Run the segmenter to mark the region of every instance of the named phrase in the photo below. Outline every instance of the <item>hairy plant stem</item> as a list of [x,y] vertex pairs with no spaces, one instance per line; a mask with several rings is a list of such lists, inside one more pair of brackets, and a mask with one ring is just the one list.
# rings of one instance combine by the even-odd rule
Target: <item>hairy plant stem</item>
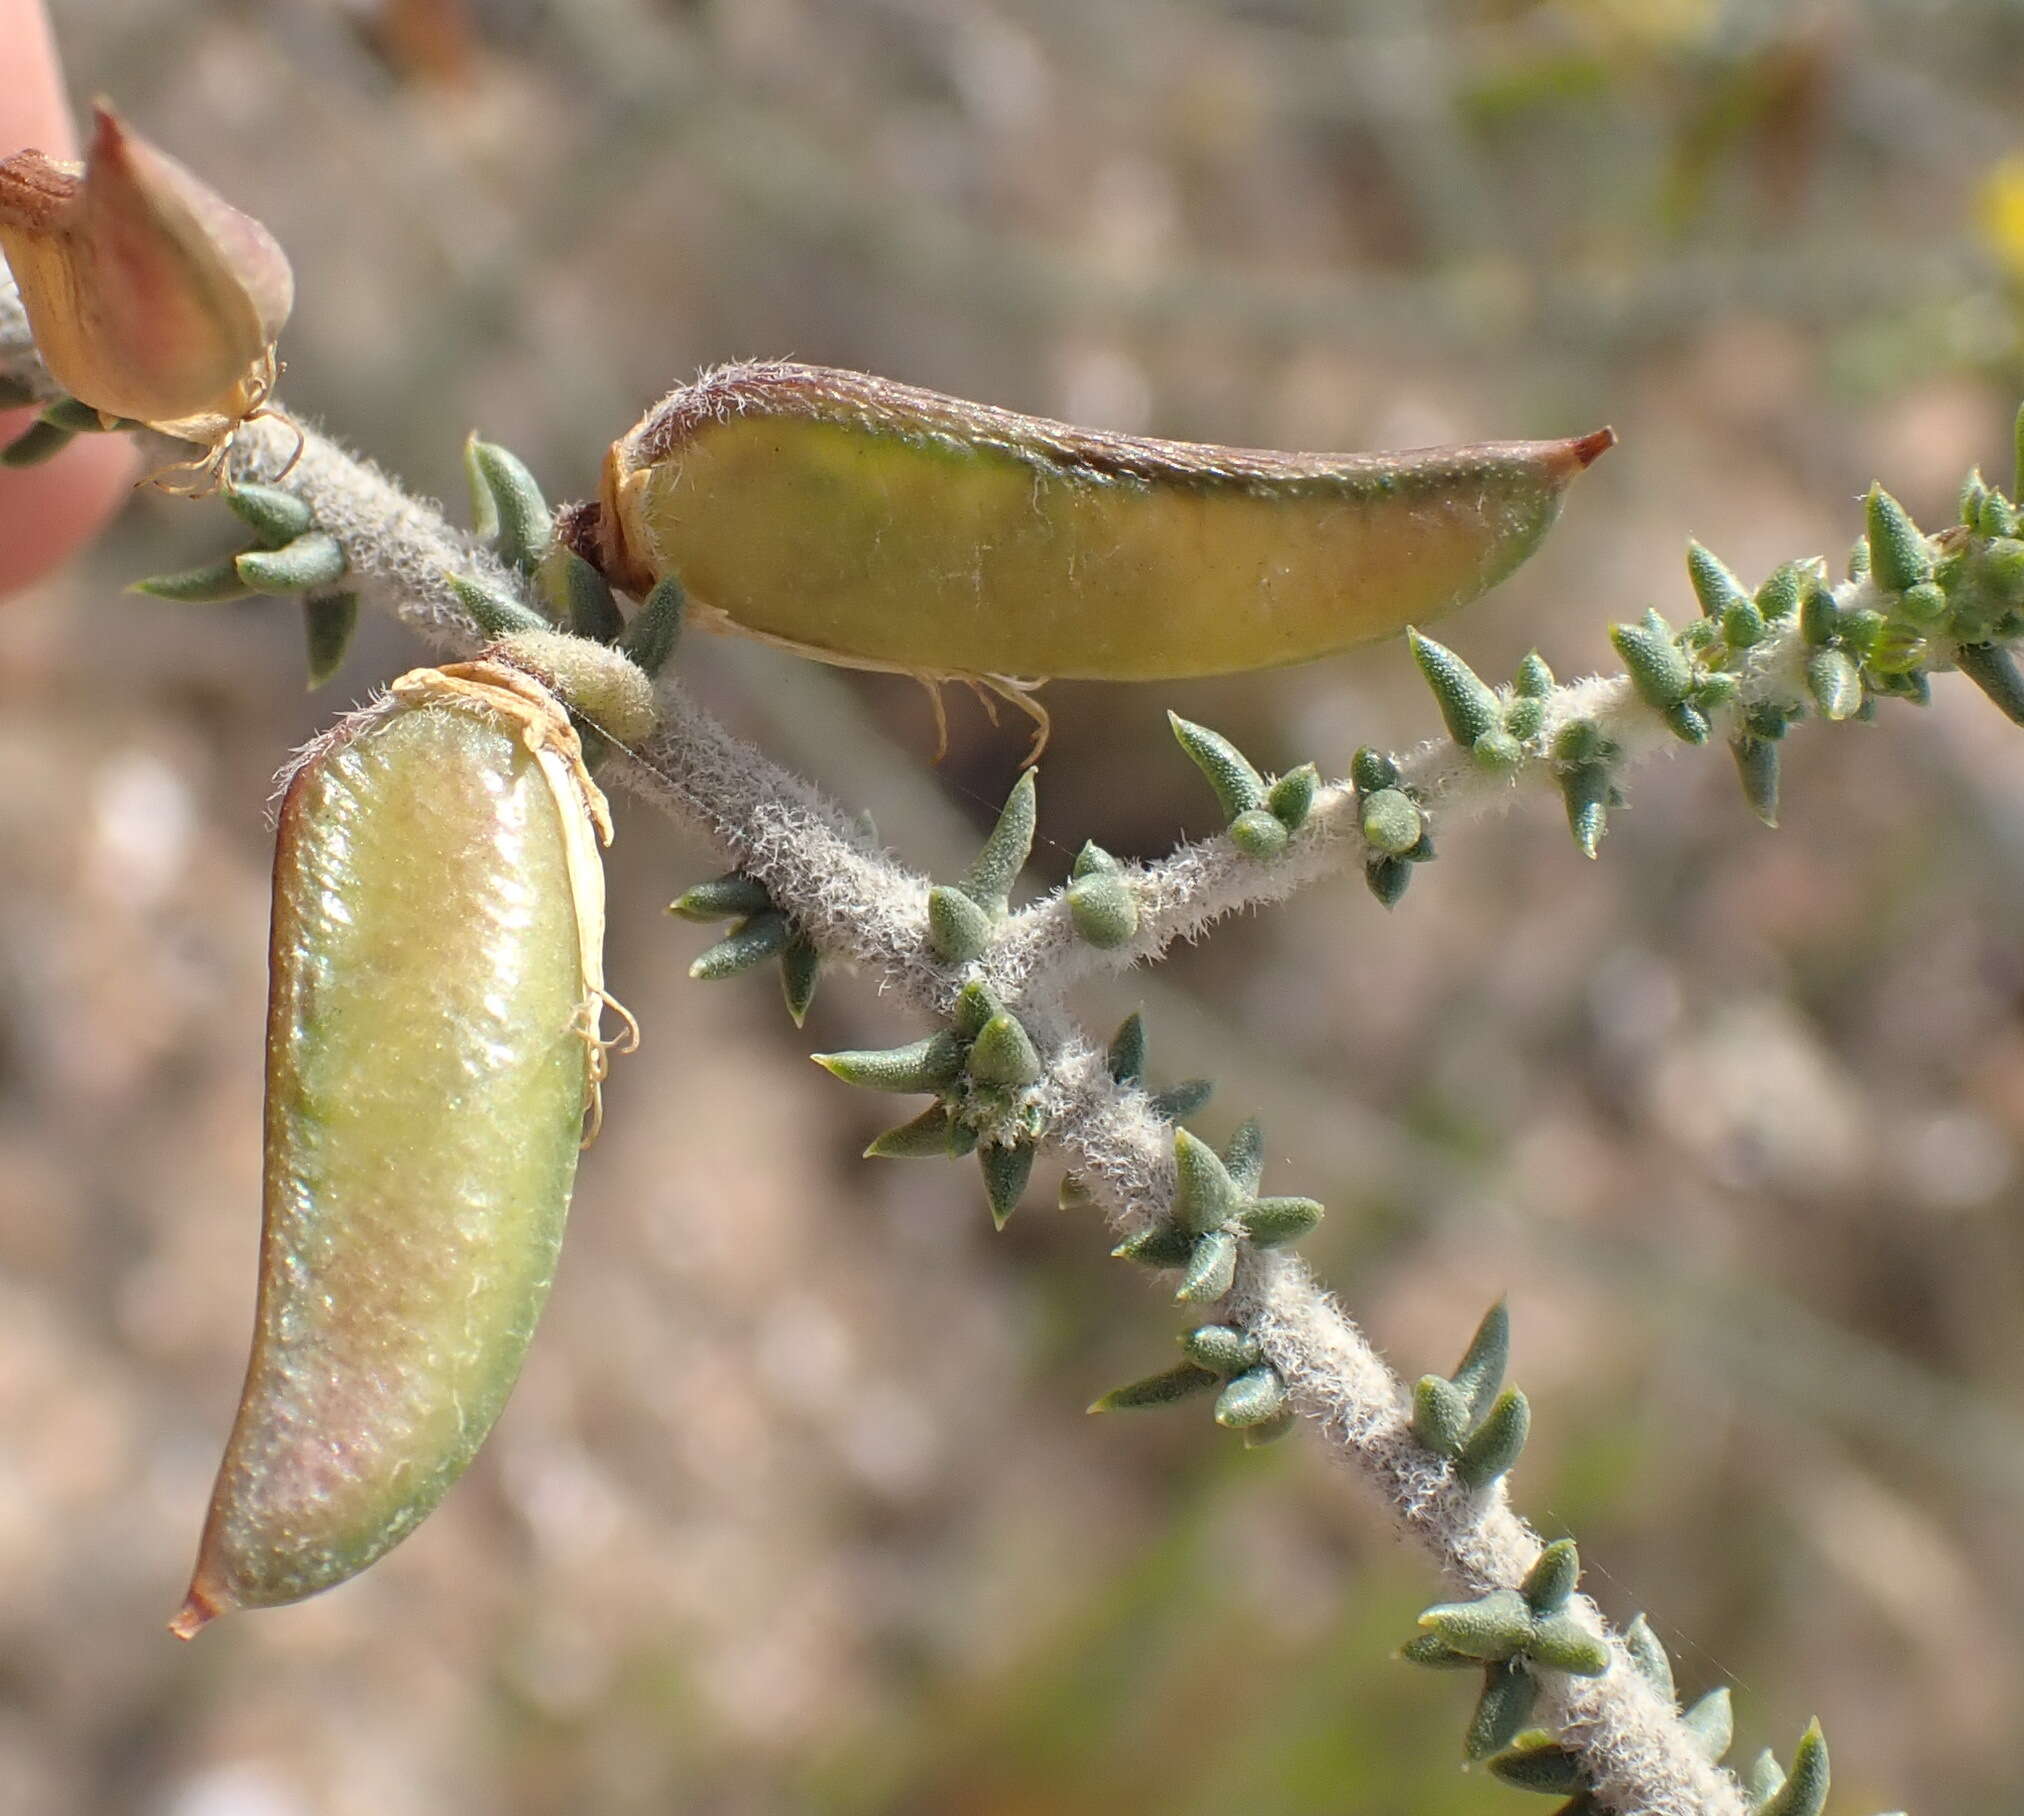
[[[1050,1146],[1084,1179],[1119,1233],[1138,1230],[1164,1213],[1174,1191],[1173,1132],[1141,1091],[1113,1083],[1100,1051],[1067,1016],[1063,994],[1080,977],[1142,961],[1222,916],[1363,865],[1352,790],[1329,787],[1283,856],[1261,864],[1219,837],[1132,872],[1142,910],[1138,935],[1123,949],[1103,952],[1075,938],[1060,894],[1003,921],[983,959],[962,967],[940,962],[926,942],[928,882],[874,848],[818,790],[730,735],[667,680],[659,687],[665,730],[634,750],[614,749],[602,776],[713,837],[825,954],[855,962],[931,1017],[944,1018],[963,982],[983,976],[1019,1011],[1046,1067],[1039,1091]],[[1453,1587],[1472,1595],[1516,1586],[1543,1550],[1541,1538],[1510,1508],[1501,1482],[1474,1494],[1412,1436],[1407,1388],[1297,1257],[1245,1248],[1224,1314],[1250,1327],[1291,1390],[1293,1404],[1335,1453],[1365,1478]],[[275,481],[296,441],[292,424],[266,419],[245,427],[229,456],[229,479],[277,483],[309,505],[319,528],[340,540],[348,561],[346,586],[450,655],[470,655],[485,641],[458,602],[448,575],[473,573],[501,592],[525,596],[518,577],[367,463],[311,430],[287,474]],[[1712,1763],[1586,1598],[1575,1599],[1576,1617],[1606,1636],[1612,1663],[1606,1675],[1580,1681],[1547,1671],[1540,1714],[1580,1756],[1602,1806],[1625,1816],[1746,1816],[1750,1804],[1736,1778]],[[1578,715],[1599,719],[1629,760],[1668,741],[1620,678],[1559,688],[1547,705],[1547,725]],[[1437,816],[1511,798],[1511,785],[1475,772],[1452,746],[1428,744],[1401,764],[1406,779]],[[49,392],[10,294],[0,285],[0,374]],[[1743,679],[1744,700],[1766,687],[1794,652],[1768,643]],[[167,464],[180,445],[154,440],[148,456]]]

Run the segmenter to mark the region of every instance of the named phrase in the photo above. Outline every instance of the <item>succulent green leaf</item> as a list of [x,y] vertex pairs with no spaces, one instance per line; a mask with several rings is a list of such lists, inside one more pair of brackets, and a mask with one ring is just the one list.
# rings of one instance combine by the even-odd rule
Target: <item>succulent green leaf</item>
[[234,558],[229,558],[185,571],[145,578],[132,584],[130,590],[152,597],[178,603],[215,603],[249,596],[252,590],[240,575]]
[[952,1010],[952,1020],[956,1033],[964,1039],[974,1039],[988,1021],[1003,1011],[1003,1005],[994,989],[982,979],[974,979],[963,986],[957,994]]
[[1319,775],[1316,765],[1310,761],[1277,778],[1268,791],[1265,805],[1289,832],[1298,830],[1310,814],[1319,786]]
[[1513,739],[1523,742],[1537,737],[1545,724],[1545,701],[1529,696],[1519,695],[1506,702],[1504,713],[1504,727]]
[[1237,1376],[1257,1367],[1263,1360],[1262,1346],[1248,1331],[1226,1324],[1206,1324],[1184,1334],[1180,1340],[1184,1352],[1192,1362],[1223,1377]]
[[1276,1443],[1291,1433],[1297,1420],[1289,1405],[1273,1418],[1243,1428],[1241,1434],[1245,1449],[1258,1449]]
[[1733,1742],[1733,1712],[1731,1695],[1727,1686],[1719,1686],[1705,1694],[1683,1712],[1682,1721],[1694,1735],[1706,1758],[1718,1762],[1725,1756]]
[[314,689],[327,683],[342,665],[354,633],[358,616],[358,596],[350,592],[313,594],[305,598],[302,606],[307,658],[308,687]]
[[1901,505],[1879,486],[1872,486],[1865,503],[1866,527],[1872,573],[1878,585],[1890,591],[1899,592],[1932,578],[1932,555],[1926,541]]
[[756,914],[773,907],[770,893],[762,882],[748,874],[734,871],[694,885],[671,903],[668,912],[682,918],[701,923]]
[[1223,1148],[1221,1156],[1226,1171],[1240,1198],[1253,1196],[1262,1177],[1264,1154],[1262,1125],[1256,1117],[1249,1117],[1240,1124]]
[[607,644],[616,644],[623,635],[626,623],[611,588],[595,567],[566,545],[557,542],[550,547],[533,573],[533,589],[555,621],[575,635]]
[[1403,790],[1386,788],[1372,792],[1362,799],[1361,829],[1366,842],[1372,850],[1389,857],[1402,856],[1417,844],[1424,830],[1424,819],[1416,803]]
[[1957,649],[1955,658],[1958,668],[2013,722],[2024,726],[2024,675],[2008,650],[1997,644],[1963,644]]
[[1767,1748],[1758,1755],[1745,1776],[1745,1785],[1752,1799],[1754,1809],[1761,1813],[1765,1805],[1786,1783],[1786,1775],[1771,1751]]
[[1086,841],[1073,862],[1070,873],[1071,879],[1076,880],[1095,875],[1120,873],[1124,867],[1119,859],[1093,841]]
[[1510,1320],[1507,1300],[1501,1297],[1485,1312],[1452,1378],[1452,1385],[1464,1398],[1471,1427],[1482,1422],[1489,1411],[1501,1387],[1508,1364],[1510,1349]]
[[1840,722],[1854,717],[1861,710],[1865,696],[1860,670],[1849,654],[1837,647],[1817,650],[1808,660],[1805,673],[1808,689],[1824,718],[1832,722]]
[[1446,1670],[1479,1668],[1483,1661],[1469,1654],[1455,1650],[1431,1632],[1422,1632],[1404,1644],[1397,1653],[1401,1660],[1425,1668]]
[[1216,1422],[1227,1429],[1246,1429],[1276,1420],[1288,1410],[1289,1398],[1284,1379],[1268,1364],[1261,1364],[1231,1379],[1219,1395],[1214,1412]]
[[1607,828],[1607,813],[1611,791],[1609,770],[1600,763],[1573,763],[1561,769],[1559,776],[1570,828],[1579,849],[1590,859],[1594,859]]
[[1470,750],[1471,760],[1477,768],[1487,774],[1505,776],[1513,775],[1524,764],[1525,752],[1519,738],[1507,727],[1501,726],[1486,733],[1475,741]]
[[444,577],[462,607],[486,637],[496,639],[524,632],[550,629],[547,621],[517,599],[475,576],[449,573]]
[[1907,589],[1897,604],[1897,616],[1913,625],[1925,629],[1936,628],[1947,619],[1951,606],[1944,589],[1935,582],[1926,581]]
[[1551,1614],[1538,1621],[1525,1648],[1529,1656],[1538,1664],[1579,1676],[1600,1676],[1608,1670],[1610,1661],[1608,1650],[1601,1640],[1567,1614]]
[[1478,1762],[1502,1751],[1519,1734],[1529,1719],[1537,1699],[1538,1683],[1522,1661],[1515,1658],[1486,1667],[1485,1684],[1463,1740],[1466,1758]]
[[1277,857],[1285,850],[1290,836],[1285,824],[1266,808],[1260,807],[1239,814],[1229,825],[1228,832],[1233,844],[1248,857],[1262,862]]
[[1555,678],[1552,670],[1535,648],[1528,653],[1519,665],[1514,682],[1514,692],[1522,698],[1543,699],[1551,695],[1555,686]]
[[1414,1388],[1412,1427],[1418,1442],[1436,1454],[1451,1459],[1458,1454],[1471,1429],[1467,1399],[1450,1381],[1430,1373],[1420,1379]]
[[1109,1046],[1107,1053],[1107,1068],[1113,1080],[1122,1085],[1137,1084],[1143,1077],[1147,1051],[1147,1040],[1142,1012],[1133,1011],[1120,1025]]
[[11,469],[26,469],[51,459],[73,440],[76,432],[49,420],[45,415],[31,424],[28,429],[0,449],[0,467]]
[[1578,1581],[1580,1568],[1577,1548],[1573,1539],[1563,1538],[1547,1546],[1521,1583],[1520,1592],[1536,1615],[1554,1614],[1564,1608]]
[[911,1121],[881,1133],[864,1150],[865,1158],[946,1158],[952,1155],[952,1126],[946,1106],[938,1101]]
[[1669,1703],[1676,1701],[1676,1688],[1670,1661],[1665,1649],[1641,1612],[1623,1633],[1624,1643],[1640,1673]]
[[1040,1076],[1042,1068],[1038,1052],[1022,1024],[1013,1015],[1001,1012],[984,1025],[972,1043],[965,1066],[971,1078],[980,1083],[1014,1089],[1029,1085]]
[[1433,693],[1450,736],[1465,749],[1474,745],[1483,735],[1499,727],[1501,712],[1498,697],[1455,652],[1409,628],[1407,634],[1414,658]]
[[781,954],[793,937],[793,928],[785,915],[776,910],[766,910],[749,918],[697,957],[688,968],[690,977],[698,981],[719,981],[749,970]]
[[1139,919],[1137,897],[1126,879],[1113,872],[1096,872],[1070,882],[1065,894],[1071,920],[1080,936],[1097,949],[1110,950],[1127,944],[1136,935]]
[[1324,1214],[1324,1207],[1312,1199],[1294,1196],[1259,1197],[1240,1211],[1239,1222],[1255,1247],[1266,1249],[1290,1245],[1304,1239],[1318,1225]]
[[1394,760],[1388,755],[1370,746],[1362,746],[1354,753],[1350,767],[1351,780],[1360,797],[1382,789],[1396,787],[1400,780],[1400,773]]
[[989,945],[996,918],[961,888],[937,884],[929,889],[927,901],[928,936],[930,946],[943,961],[954,964],[965,963],[979,957]]
[[485,539],[493,542],[502,561],[524,575],[532,575],[553,540],[553,517],[535,477],[522,461],[503,446],[483,441],[474,434],[466,442],[465,461],[473,492],[474,516]]
[[474,430],[467,434],[463,450],[463,464],[472,506],[472,533],[477,540],[491,544],[498,538],[500,524],[496,498],[477,458],[480,439]]
[[979,906],[994,915],[1004,912],[1011,888],[1029,858],[1037,821],[1037,789],[1034,771],[1024,770],[1011,790],[992,831],[959,888]]
[[1775,569],[1760,586],[1754,596],[1754,605],[1766,620],[1774,621],[1789,617],[1797,612],[1808,586],[1809,573],[1801,563],[1788,562]]
[[1176,1299],[1183,1303],[1212,1303],[1224,1297],[1233,1285],[1239,1245],[1237,1239],[1227,1231],[1213,1230],[1196,1237],[1190,1252],[1181,1286],[1176,1293]]
[[803,935],[795,934],[781,954],[783,1001],[796,1028],[803,1027],[819,981],[821,956],[817,947]]
[[1486,1662],[1506,1660],[1526,1648],[1533,1636],[1535,1624],[1524,1599],[1515,1590],[1499,1589],[1477,1599],[1436,1605],[1421,1613],[1418,1624],[1452,1650]]
[[1610,627],[1610,639],[1627,668],[1636,691],[1646,703],[1662,713],[1685,699],[1693,683],[1693,666],[1667,633],[1656,633],[1647,625],[1617,624]]
[[1482,1489],[1508,1472],[1518,1459],[1530,1430],[1529,1403],[1521,1390],[1512,1386],[1499,1395],[1487,1416],[1464,1445],[1454,1464],[1456,1476],[1469,1488]]
[[656,583],[624,629],[617,646],[650,678],[658,676],[676,652],[686,612],[686,596],[679,582],[671,576]]
[[1817,1718],[1809,1726],[1796,1748],[1791,1772],[1757,1808],[1757,1816],[1820,1816],[1825,1809],[1831,1785],[1828,1750]]
[[1513,1788],[1548,1795],[1569,1796],[1585,1790],[1585,1781],[1578,1756],[1541,1729],[1517,1736],[1513,1749],[1489,1761],[1489,1772]]
[[1150,1106],[1156,1116],[1171,1123],[1179,1123],[1202,1107],[1210,1099],[1214,1088],[1213,1081],[1200,1078],[1184,1080],[1150,1096]]
[[1735,606],[1751,604],[1750,594],[1722,561],[1697,541],[1689,540],[1687,562],[1690,580],[1702,612],[1707,617],[1719,620]]
[[1035,1146],[1024,1141],[1012,1144],[979,1147],[978,1155],[988,1203],[995,1226],[1002,1230],[1027,1188],[1035,1158]]
[[1755,603],[1746,597],[1724,611],[1720,622],[1724,642],[1732,649],[1740,650],[1752,647],[1763,640],[1768,633],[1766,619]]
[[310,506],[302,499],[277,487],[255,484],[243,484],[224,487],[222,497],[225,505],[251,529],[263,548],[278,549],[308,532],[315,522]]
[[1388,909],[1395,906],[1404,894],[1412,879],[1412,865],[1404,858],[1386,857],[1366,866],[1364,874],[1367,886],[1382,906]]
[[1707,714],[1696,704],[1690,701],[1681,701],[1666,710],[1663,716],[1670,731],[1684,742],[1697,746],[1705,744],[1711,735],[1712,727]]
[[1804,578],[1799,610],[1799,621],[1802,638],[1813,647],[1825,647],[1834,643],[1840,634],[1841,613],[1831,590],[1819,576],[1809,573]]
[[1124,1239],[1111,1252],[1113,1257],[1158,1269],[1178,1268],[1187,1264],[1193,1255],[1196,1238],[1172,1220],[1163,1219]]
[[811,1055],[815,1062],[846,1083],[885,1092],[904,1093],[935,1091],[953,1082],[962,1068],[962,1052],[956,1040],[945,1030],[939,1030],[913,1043],[886,1050],[853,1050]]
[[1219,1376],[1189,1362],[1183,1362],[1170,1369],[1110,1391],[1091,1403],[1087,1410],[1091,1414],[1165,1406],[1218,1386]]
[[1242,1197],[1217,1151],[1183,1128],[1175,1131],[1176,1188],[1170,1213],[1182,1227],[1197,1235],[1218,1229],[1239,1211]]
[[347,560],[342,546],[333,535],[311,530],[279,548],[247,550],[236,557],[234,563],[241,579],[256,592],[277,595],[295,594],[334,585],[346,572]]
[[1169,712],[1169,723],[1179,744],[1213,787],[1227,822],[1265,805],[1268,791],[1261,775],[1236,747],[1221,735]]

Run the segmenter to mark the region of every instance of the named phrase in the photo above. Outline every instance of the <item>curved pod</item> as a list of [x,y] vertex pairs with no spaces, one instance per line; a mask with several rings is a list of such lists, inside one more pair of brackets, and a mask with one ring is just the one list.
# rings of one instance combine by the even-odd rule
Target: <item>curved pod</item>
[[674,575],[700,618],[834,662],[928,675],[1167,679],[1296,663],[1431,620],[1475,597],[1516,568],[1552,526],[1566,484],[1614,441],[1608,429],[1578,439],[1436,448],[1398,454],[1292,454],[1153,440],[1085,430],[851,373],[781,363],[725,367],[670,396],[609,451],[598,505],[578,508],[564,534],[614,581],[636,593]]
[[187,1639],[217,1613],[295,1601],[359,1572],[418,1525],[468,1464],[510,1392],[552,1279],[588,1105],[601,1075],[603,887],[598,842],[609,823],[563,708],[540,684],[505,664],[483,661],[412,673],[309,749],[287,779],[279,816],[271,953],[263,1222],[256,1332],[245,1388],[216,1485],[189,1597],[172,1629]]

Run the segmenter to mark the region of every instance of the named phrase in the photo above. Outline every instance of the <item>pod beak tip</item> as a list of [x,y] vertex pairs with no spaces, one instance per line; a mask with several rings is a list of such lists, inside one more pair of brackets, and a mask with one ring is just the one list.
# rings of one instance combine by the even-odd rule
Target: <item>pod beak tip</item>
[[1570,442],[1570,451],[1581,469],[1585,469],[1605,452],[1616,444],[1618,438],[1613,428],[1606,426]]
[[192,1639],[222,1611],[198,1588],[193,1585],[182,1608],[169,1624],[169,1631],[180,1640],[187,1642]]

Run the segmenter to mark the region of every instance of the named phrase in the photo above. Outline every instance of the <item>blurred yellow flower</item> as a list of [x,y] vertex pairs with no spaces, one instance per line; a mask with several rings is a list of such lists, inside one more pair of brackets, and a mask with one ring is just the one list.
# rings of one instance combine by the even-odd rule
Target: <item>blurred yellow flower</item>
[[1981,186],[1977,208],[1980,229],[1987,247],[2011,279],[2024,284],[2024,155],[2013,155],[2000,160],[1989,171]]

